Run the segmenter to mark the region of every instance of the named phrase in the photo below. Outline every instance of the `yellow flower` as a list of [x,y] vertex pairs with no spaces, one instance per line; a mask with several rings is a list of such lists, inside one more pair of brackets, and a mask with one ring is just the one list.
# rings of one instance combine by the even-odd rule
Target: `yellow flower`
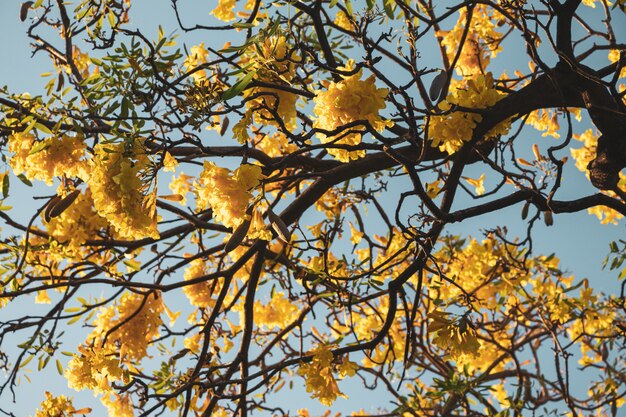
[[457,321],[453,321],[448,318],[448,313],[437,311],[433,311],[428,315],[430,322],[428,325],[428,332],[434,336],[432,342],[439,347],[447,351],[452,358],[465,354],[476,356],[481,345],[477,337],[476,332],[471,326],[465,317],[463,317]]
[[133,405],[131,399],[129,395],[119,395],[115,393],[113,393],[104,396],[101,400],[102,404],[107,408],[109,417],[133,417],[134,415]]
[[[483,117],[476,113],[452,109],[456,105],[472,109],[483,109],[492,106],[506,96],[495,88],[491,72],[484,75],[480,74],[458,81],[454,79],[451,83],[451,88],[446,100],[439,104],[439,110],[448,114],[431,116],[428,125],[428,137],[432,139],[431,146],[437,147],[451,155],[461,148],[464,143],[471,140],[474,129]],[[507,133],[510,127],[510,120],[499,123],[486,134],[486,138],[491,138]]]
[[484,185],[485,174],[484,173],[477,179],[468,178],[464,177],[464,178],[468,183],[475,187],[475,192],[478,196],[484,194],[485,190]]
[[[307,392],[313,392],[312,398],[317,398],[323,405],[330,406],[336,399],[339,396],[347,398],[339,389],[335,378],[333,374],[333,361],[334,357],[331,351],[332,346],[326,345],[321,345],[311,351],[313,358],[311,362],[301,364],[297,373],[305,378]],[[349,376],[354,375],[355,364],[342,364],[342,373]]]
[[335,18],[334,23],[341,28],[347,31],[352,31],[354,30],[354,26],[352,22],[344,11],[340,10],[337,14]]
[[210,13],[218,19],[224,22],[228,22],[235,19],[235,14],[233,10],[236,4],[235,0],[218,0],[218,6]]
[[188,193],[192,188],[192,181],[194,177],[184,174],[182,171],[178,177],[173,177],[169,185],[170,190],[175,194],[179,195],[183,198],[179,201],[181,205],[186,205],[187,203],[186,197]]
[[267,305],[263,305],[259,300],[255,301],[254,306],[254,320],[258,327],[263,326],[269,329],[277,327],[281,329],[293,322],[299,310],[297,306],[293,304],[285,297],[283,292],[278,292],[273,295],[271,300]]
[[156,221],[156,190],[148,191],[149,184],[145,183],[142,179],[151,164],[145,152],[144,148],[139,142],[135,142],[130,150],[123,144],[96,145],[94,150],[95,154],[90,163],[91,171],[87,181],[92,193],[95,208],[98,214],[107,219],[122,239],[139,239],[147,237],[159,238]]
[[[490,62],[491,58],[496,56],[502,49],[500,41],[503,35],[497,31],[495,21],[503,17],[492,8],[485,5],[477,5],[473,11],[472,18],[462,50],[455,69],[459,75],[476,75],[484,72]],[[449,31],[438,31],[436,35],[442,39],[441,44],[445,47],[449,62],[453,61],[466,31],[465,27],[467,23],[467,8],[462,8],[459,12],[459,18],[454,28]]]
[[[208,52],[205,47],[203,42],[198,45],[192,46],[189,54],[183,63],[183,65],[187,71],[193,70],[202,65],[207,63]],[[205,69],[196,71],[191,74],[191,77],[198,83],[206,79],[207,78],[207,74]]]
[[[314,128],[332,131],[352,122],[359,121],[367,121],[376,131],[380,132],[393,125],[393,122],[380,118],[378,112],[386,107],[385,100],[389,91],[384,88],[376,88],[373,74],[365,80],[361,80],[362,70],[359,70],[356,74],[349,76],[338,82],[331,82],[325,91],[318,91],[314,101],[315,105],[314,112],[317,117],[313,123]],[[350,133],[342,132],[332,137],[320,132],[317,136],[323,144],[348,145],[352,146],[359,145],[362,139],[362,133]],[[340,161],[345,162],[363,157],[366,150],[356,150],[352,151],[328,146],[328,152]],[[349,61],[344,70],[351,71],[354,65],[353,61]],[[346,131],[363,131],[364,127],[355,126]]]
[[212,208],[215,220],[229,227],[235,228],[250,217],[246,213],[252,195],[251,190],[259,185],[263,175],[259,166],[244,164],[233,172],[226,168],[222,168],[209,161],[205,161],[203,170],[196,183],[197,206],[200,210]]
[[140,294],[125,292],[117,303],[106,308],[101,309],[94,323],[95,327],[88,339],[101,343],[106,336],[106,345],[115,345],[118,349],[120,361],[127,359],[138,361],[147,356],[147,349],[150,342],[160,335],[159,328],[162,323],[161,314],[165,312],[160,293]]
[[45,391],[45,395],[46,399],[40,403],[41,410],[37,409],[36,412],[35,417],[71,417],[77,414],[87,414],[91,412],[91,409],[87,408],[76,410],[72,404],[72,400],[63,395],[55,397],[49,392]]
[[33,134],[16,133],[8,137],[8,150],[15,155],[10,159],[11,167],[16,175],[24,173],[27,178],[45,181],[47,185],[52,185],[54,178],[63,176],[84,178],[86,171],[86,164],[84,160],[86,146],[82,138],[65,135],[61,137],[51,137],[36,143]]
[[[256,71],[255,80],[278,86],[290,87],[295,74],[295,62],[299,61],[299,57],[294,53],[285,36],[272,36],[267,38],[257,46],[250,48],[248,53],[243,59],[241,64],[252,63],[251,70]],[[280,88],[264,87],[256,87],[245,90],[244,96],[249,97],[257,97],[247,101],[246,105],[249,111],[253,113],[255,123],[280,127],[273,112],[277,113],[285,127],[291,131],[296,130],[296,103],[299,96]]]
[[[183,292],[188,298],[191,304],[195,306],[204,308],[208,307],[212,307],[215,303],[213,296],[219,294],[222,287],[220,278],[183,286]],[[184,280],[186,281],[201,277],[209,273],[208,266],[202,259],[194,259],[184,271]]]
[[118,353],[115,349],[103,348],[97,346],[89,347],[81,345],[78,349],[79,354],[75,354],[68,364],[64,374],[70,388],[77,390],[89,389],[96,394],[109,392],[112,389],[110,384],[117,381],[121,381],[124,377],[124,372],[120,366]]

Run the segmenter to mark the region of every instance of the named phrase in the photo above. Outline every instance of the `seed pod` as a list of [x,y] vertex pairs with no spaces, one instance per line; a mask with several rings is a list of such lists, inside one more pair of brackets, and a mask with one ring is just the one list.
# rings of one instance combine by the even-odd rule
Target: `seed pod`
[[20,9],[20,13],[19,15],[21,22],[25,21],[28,15],[28,12],[30,8],[34,3],[33,1],[22,2]]
[[525,220],[527,218],[529,211],[530,206],[530,202],[527,201],[524,205],[522,211],[521,216],[522,220]]
[[517,158],[517,160],[516,160],[519,164],[529,166],[534,166],[534,164],[528,161],[523,158]]
[[552,226],[553,224],[553,216],[552,212],[548,210],[543,212],[544,218],[544,222],[546,225],[547,226]]
[[448,75],[446,71],[441,71],[433,80],[429,90],[429,96],[432,101],[438,101],[443,94],[448,78]]
[[51,219],[57,217],[65,211],[76,199],[80,193],[80,190],[74,190],[65,197],[58,201],[50,210],[49,215]]
[[54,197],[50,199],[44,211],[44,221],[48,223],[51,219],[50,213],[52,209],[62,198],[58,195],[55,195]]
[[533,144],[532,149],[533,152],[536,160],[540,162],[543,158],[540,152],[537,144]]
[[182,201],[183,197],[181,194],[172,194],[168,195],[162,195],[156,196],[160,199],[176,202]]
[[251,222],[248,220],[246,220],[238,226],[235,230],[226,244],[224,248],[225,252],[228,253],[238,247],[243,241],[246,236],[249,229]]
[[283,220],[270,209],[268,209],[267,215],[273,229],[277,234],[280,239],[287,243],[291,240],[291,233],[288,227]]
[[225,133],[229,125],[229,119],[226,115],[221,123],[221,126],[219,132],[220,136],[223,136]]

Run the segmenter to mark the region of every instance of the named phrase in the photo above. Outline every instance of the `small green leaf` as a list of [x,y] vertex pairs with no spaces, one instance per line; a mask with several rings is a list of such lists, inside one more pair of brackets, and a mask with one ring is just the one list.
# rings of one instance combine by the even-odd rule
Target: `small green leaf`
[[235,28],[241,28],[246,29],[254,27],[254,24],[252,23],[238,22],[236,22],[231,25]]
[[56,365],[58,373],[62,376],[63,374],[63,367],[59,359],[56,360]]
[[32,183],[24,174],[20,174],[17,176],[19,180],[20,179],[21,182],[30,187],[32,187]]
[[42,141],[38,141],[40,142],[35,142],[30,151],[29,150],[29,155],[32,155],[40,152],[46,149],[50,146],[50,144]]
[[4,174],[2,182],[2,189],[3,199],[5,199],[8,197],[9,193],[10,184],[9,179],[9,175],[8,171]]
[[35,126],[36,129],[41,131],[47,134],[52,134],[52,131],[46,126],[40,123],[36,123]]
[[256,74],[256,71],[254,71],[249,73],[230,88],[222,93],[222,100],[226,101],[230,99],[239,95],[248,85],[252,80]]

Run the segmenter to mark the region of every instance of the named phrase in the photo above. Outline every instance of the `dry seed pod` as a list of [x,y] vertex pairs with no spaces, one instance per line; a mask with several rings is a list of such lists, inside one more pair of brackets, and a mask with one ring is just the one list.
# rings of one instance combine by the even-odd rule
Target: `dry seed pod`
[[433,80],[429,90],[429,96],[432,101],[438,101],[441,96],[443,95],[444,91],[443,91],[446,85],[448,78],[447,72],[441,71]]
[[281,218],[277,215],[270,209],[267,210],[268,218],[274,231],[275,231],[280,239],[288,244],[291,239],[291,234],[288,227]]
[[528,161],[523,158],[517,158],[516,161],[521,165],[532,166],[530,167],[534,166],[534,164]]
[[246,220],[238,226],[235,230],[226,244],[224,248],[225,252],[228,253],[238,247],[243,241],[246,236],[249,229],[251,222],[248,220]]
[[544,222],[546,225],[547,226],[552,226],[553,224],[553,215],[551,211],[545,211],[543,212],[544,218]]
[[50,218],[54,218],[58,216],[64,212],[76,199],[81,192],[78,190],[74,190],[55,204],[50,210],[49,214]]
[[30,8],[34,3],[33,1],[22,2],[20,9],[20,13],[19,15],[21,22],[25,21],[28,15],[28,12]]
[[530,202],[527,201],[524,205],[522,210],[521,217],[524,221],[527,217],[529,212],[530,205]]
[[58,202],[62,199],[59,195],[56,195],[50,199],[44,211],[44,221],[48,223],[51,219],[50,213],[51,211]]
[[166,200],[176,202],[182,201],[183,197],[181,194],[171,194],[169,195],[161,195],[157,196],[157,198]]
[[225,115],[223,122],[222,120],[221,126],[219,132],[220,136],[223,136],[225,133],[229,125],[229,118],[226,116]]

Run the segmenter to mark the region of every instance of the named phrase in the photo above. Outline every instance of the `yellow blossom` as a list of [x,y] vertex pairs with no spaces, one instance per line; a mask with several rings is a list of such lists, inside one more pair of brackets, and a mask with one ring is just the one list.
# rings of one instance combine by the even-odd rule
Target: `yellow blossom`
[[[207,280],[203,282],[187,285],[183,287],[183,292],[188,298],[191,304],[195,306],[204,308],[211,307],[215,304],[215,298],[221,289],[221,279],[215,278],[216,279]],[[199,278],[209,273],[208,265],[201,259],[194,259],[185,270],[183,277],[185,281]]]
[[[250,48],[242,63],[252,62],[251,70],[255,70],[255,79],[262,82],[280,87],[291,87],[291,83],[295,75],[295,63],[299,61],[299,57],[294,53],[285,36],[272,36],[265,39],[255,47]],[[256,87],[245,90],[245,97],[256,97],[249,99],[246,103],[248,109],[254,116],[255,123],[280,127],[273,112],[277,113],[286,129],[292,131],[296,129],[296,103],[299,96],[284,89],[265,86],[263,87]]]
[[[492,106],[506,96],[495,88],[491,72],[484,75],[480,74],[459,81],[453,80],[450,87],[450,92],[445,100],[439,104],[439,110],[446,114],[430,116],[428,126],[428,137],[432,139],[431,147],[437,147],[451,155],[461,148],[465,142],[471,141],[475,126],[482,120],[482,116],[476,113],[453,109],[456,105],[471,109],[483,109]],[[499,123],[486,134],[486,138],[491,138],[507,133],[510,127],[510,120]]]
[[68,177],[83,177],[86,173],[86,164],[84,160],[86,146],[82,138],[66,135],[59,137],[51,137],[35,143],[35,138],[32,134],[16,133],[8,137],[8,150],[14,154],[10,160],[10,164],[15,174],[18,175],[23,173],[27,178],[45,181],[48,185],[52,185],[54,178],[63,176]]
[[208,208],[212,208],[215,220],[231,228],[235,228],[250,217],[245,213],[252,197],[251,190],[259,185],[263,175],[259,166],[244,164],[233,172],[226,168],[222,168],[209,161],[205,161],[203,170],[196,183],[197,206],[200,210]]
[[147,356],[147,349],[150,342],[160,335],[159,328],[162,324],[161,315],[165,310],[159,293],[140,294],[125,292],[118,302],[106,308],[101,309],[93,323],[95,327],[88,339],[100,344],[105,340],[107,345],[113,344],[119,348],[119,360],[133,360],[138,361]]
[[37,408],[35,417],[71,417],[77,414],[87,414],[91,412],[91,409],[87,408],[76,410],[72,404],[72,400],[63,395],[59,395],[58,397],[54,397],[51,393],[46,391],[45,394],[46,399],[40,403],[41,410]]
[[235,14],[233,10],[236,4],[235,0],[218,0],[218,6],[210,13],[218,19],[224,22],[228,22],[235,19]]
[[151,163],[148,158],[143,147],[139,142],[135,142],[130,149],[124,144],[95,145],[95,154],[90,163],[90,173],[87,182],[91,190],[95,208],[98,214],[107,219],[122,239],[140,239],[146,237],[159,238],[156,221],[156,190],[148,191],[149,184],[141,180]]
[[[459,75],[475,75],[484,73],[492,58],[502,51],[501,40],[503,35],[497,31],[495,21],[504,17],[486,5],[477,5],[473,10],[472,19],[455,69]],[[453,61],[466,31],[468,12],[466,7],[459,10],[459,18],[454,28],[449,31],[437,31],[437,36],[441,38],[441,44],[445,47],[449,62]]]
[[[335,378],[333,374],[333,362],[334,356],[331,350],[332,346],[326,345],[321,345],[309,352],[314,355],[310,363],[301,363],[298,374],[305,378],[307,392],[313,392],[312,397],[318,399],[323,405],[330,406],[339,396],[347,398],[339,389]],[[346,365],[343,372],[346,375],[354,374],[354,365]]]
[[263,305],[259,300],[255,301],[254,306],[254,320],[257,326],[263,326],[269,329],[277,327],[283,329],[289,324],[293,322],[299,310],[297,306],[291,303],[285,296],[283,292],[275,292],[271,300],[267,305]]
[[485,190],[484,185],[485,174],[484,173],[477,179],[468,178],[464,177],[464,178],[469,184],[475,187],[475,193],[480,196],[480,195],[484,194]]
[[[192,46],[189,54],[183,63],[183,65],[187,71],[193,70],[202,65],[207,63],[208,52],[205,47],[203,42],[198,45]],[[191,77],[197,82],[201,82],[207,78],[207,74],[205,69],[192,72]]]
[[[386,107],[385,100],[389,91],[384,88],[376,88],[374,75],[370,76],[365,80],[361,80],[362,70],[360,70],[353,75],[344,77],[341,81],[329,83],[325,91],[318,91],[314,101],[315,105],[314,110],[316,118],[312,127],[329,131],[333,131],[349,123],[360,121],[367,121],[376,131],[381,132],[387,127],[393,126],[393,122],[384,119],[379,116],[379,111]],[[330,154],[340,161],[345,162],[363,157],[366,150],[356,150],[352,151],[344,149],[333,148],[332,144],[353,146],[361,144],[363,127],[355,126],[334,136],[329,136],[324,133],[317,133],[317,136],[323,144],[331,144],[327,149]],[[344,70],[351,71],[354,66],[354,61],[349,61]],[[346,133],[349,131],[356,131],[359,133]]]

